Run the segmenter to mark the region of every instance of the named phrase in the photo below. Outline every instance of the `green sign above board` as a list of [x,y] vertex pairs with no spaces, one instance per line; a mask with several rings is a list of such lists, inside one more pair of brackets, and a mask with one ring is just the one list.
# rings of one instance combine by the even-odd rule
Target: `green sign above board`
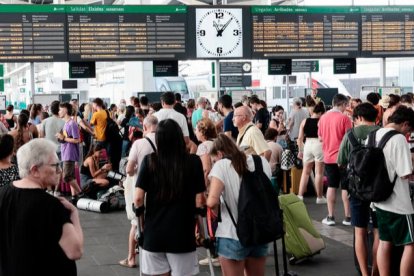
[[171,60],[184,60],[202,58],[218,59],[235,58],[276,60],[299,59],[378,57],[395,57],[414,56],[414,6],[214,6],[142,5],[11,5],[0,5],[0,62],[57,62]]

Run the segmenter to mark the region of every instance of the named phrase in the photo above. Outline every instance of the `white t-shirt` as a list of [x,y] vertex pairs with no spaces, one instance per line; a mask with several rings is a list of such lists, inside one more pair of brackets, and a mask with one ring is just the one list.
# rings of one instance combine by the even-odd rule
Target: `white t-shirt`
[[[151,145],[147,139],[146,138],[142,138],[135,141],[132,146],[128,157],[128,161],[132,161],[136,162],[137,166],[137,170],[136,174],[138,173],[141,165],[142,161],[146,155],[153,153],[154,151]],[[152,141],[155,147],[156,147],[155,138],[155,133],[149,133],[145,136],[148,138]]]
[[[408,179],[402,179],[401,177],[409,175],[412,173],[413,169],[409,147],[405,137],[399,134],[392,137],[386,144],[384,148],[384,154],[389,177],[392,182],[396,174],[398,175],[395,184],[393,192],[387,200],[379,203],[374,203],[375,206],[383,210],[399,214],[413,214],[414,210],[411,202]],[[384,135],[393,128],[382,128],[377,131],[376,138],[376,143],[378,143]]]
[[200,144],[197,149],[196,155],[200,156],[200,157],[206,154],[209,154],[211,150],[213,145],[213,141],[207,140]]
[[189,133],[187,121],[186,117],[182,114],[178,112],[173,109],[165,108],[164,108],[153,114],[157,118],[159,122],[163,120],[170,119],[171,119],[177,122],[181,128],[183,133],[184,138],[185,137],[189,137]]
[[[220,201],[221,215],[222,221],[218,225],[216,232],[216,237],[228,238],[238,240],[236,229],[231,219],[223,200],[224,199],[227,203],[237,224],[238,210],[237,208],[241,179],[231,164],[231,160],[227,159],[221,159],[215,163],[209,175],[209,179],[215,177],[221,180],[224,184],[224,189]],[[271,172],[270,165],[264,157],[261,157],[262,161],[263,170],[268,177],[271,178]],[[247,163],[249,171],[254,171],[254,162],[252,156],[248,154],[247,159]]]

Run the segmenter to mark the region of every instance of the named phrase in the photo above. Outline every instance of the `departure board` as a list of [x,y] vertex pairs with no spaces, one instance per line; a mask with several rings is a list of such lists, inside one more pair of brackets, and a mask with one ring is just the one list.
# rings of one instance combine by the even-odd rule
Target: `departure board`
[[66,40],[65,7],[49,6],[23,5],[0,5],[0,62],[34,62],[67,61]]
[[131,60],[186,59],[186,32],[187,8],[183,6],[67,6],[68,39],[68,55],[69,61],[102,61],[119,60],[126,61]]
[[359,25],[360,20],[359,7],[292,7],[288,6],[280,7],[254,6],[251,8],[252,16],[252,57],[257,59],[286,58],[315,58],[354,57],[358,56],[359,46]]
[[408,6],[395,6],[393,7],[361,7],[361,14],[362,36],[361,56],[368,57],[377,57],[414,56],[414,7]]

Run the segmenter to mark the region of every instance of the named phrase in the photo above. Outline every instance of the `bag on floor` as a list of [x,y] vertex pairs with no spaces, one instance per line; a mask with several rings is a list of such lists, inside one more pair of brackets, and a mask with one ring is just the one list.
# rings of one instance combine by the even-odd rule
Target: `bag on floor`
[[283,211],[283,218],[285,226],[286,251],[292,256],[289,260],[293,265],[296,262],[307,258],[319,253],[325,248],[325,244],[320,234],[314,227],[304,204],[295,194],[288,194],[284,195],[280,195],[279,198],[280,206]]
[[125,204],[124,189],[119,186],[115,186],[111,188],[107,190],[107,192],[101,195],[98,199],[100,201],[108,203],[110,211],[111,210],[117,210],[124,209],[126,205]]

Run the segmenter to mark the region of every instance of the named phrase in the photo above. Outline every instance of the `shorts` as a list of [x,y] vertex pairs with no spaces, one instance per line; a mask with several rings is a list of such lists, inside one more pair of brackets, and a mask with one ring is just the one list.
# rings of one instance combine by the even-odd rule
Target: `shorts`
[[172,276],[186,276],[195,275],[199,273],[198,261],[196,251],[191,252],[187,253],[174,253],[152,252],[142,249],[142,252],[140,252],[140,262],[142,273],[149,275],[158,275],[170,272]]
[[75,176],[75,161],[63,161],[63,179],[65,183],[67,183],[71,182],[71,181],[76,179]]
[[256,246],[245,247],[237,240],[226,238],[217,238],[217,253],[218,255],[227,259],[239,261],[245,260],[246,258],[251,257],[255,258],[264,257],[268,255],[268,244]]
[[303,157],[303,161],[304,163],[315,162],[323,162],[323,157],[322,144],[318,138],[307,138],[304,147]]
[[414,218],[414,214],[404,215],[399,214],[379,209],[381,208],[376,207],[379,235],[380,240],[385,241],[391,242],[394,246],[401,246],[414,243],[414,224],[413,222]]
[[347,190],[348,188],[344,181],[341,181],[341,172],[337,164],[336,163],[332,164],[329,164],[325,163],[325,171],[327,176],[328,182],[328,187],[331,188],[339,188],[340,184],[342,190]]
[[376,214],[370,207],[371,202],[368,202],[362,201],[356,198],[351,195],[350,198],[351,220],[351,222],[352,226],[362,228],[367,228],[369,223],[372,218],[372,222],[373,228],[378,228],[378,226]]

